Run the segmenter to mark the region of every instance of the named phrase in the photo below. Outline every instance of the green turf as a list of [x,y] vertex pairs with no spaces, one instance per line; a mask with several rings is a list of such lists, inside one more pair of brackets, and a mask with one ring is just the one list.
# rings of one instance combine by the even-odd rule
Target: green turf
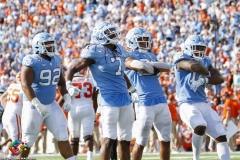
[[[60,156],[56,155],[32,155],[31,158],[35,158],[37,160],[63,160],[65,159]],[[171,156],[171,160],[191,160],[192,158],[192,157],[191,153],[181,153],[177,154],[172,154]],[[201,155],[200,159],[203,160],[219,160],[217,153],[201,153]],[[144,153],[142,160],[159,160],[159,155],[157,154],[146,154]],[[240,160],[240,152],[235,152],[237,153],[231,153],[231,160]],[[78,160],[86,160],[86,155],[78,155]],[[99,160],[99,156],[97,154],[95,157],[94,155],[94,160]]]

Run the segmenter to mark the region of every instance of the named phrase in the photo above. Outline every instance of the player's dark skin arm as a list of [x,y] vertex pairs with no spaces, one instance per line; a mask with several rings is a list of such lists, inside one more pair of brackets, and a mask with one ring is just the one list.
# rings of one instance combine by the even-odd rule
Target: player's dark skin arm
[[34,91],[31,86],[33,82],[34,78],[34,72],[32,68],[27,66],[22,66],[21,71],[21,86],[24,93],[29,101],[32,101],[32,98],[33,100],[36,96]]
[[209,73],[208,69],[206,67],[199,63],[195,61],[187,60],[183,60],[177,63],[177,69],[182,70],[180,69],[185,70],[186,70],[198,73],[199,74],[206,75],[206,77]]
[[224,79],[218,70],[211,65],[210,65],[208,69],[206,67],[199,63],[194,61],[188,60],[183,60],[177,63],[177,69],[181,69],[190,71],[195,72],[199,74],[206,75],[206,76],[209,75],[209,70],[211,74],[211,77],[208,77],[209,82],[207,83],[216,85],[219,84],[220,84],[224,82]]
[[64,101],[64,100],[62,96],[61,96],[57,102],[61,108],[62,105],[63,107]]
[[124,78],[127,84],[127,86],[129,89],[132,85],[129,79],[126,75],[127,74],[124,74]]
[[219,71],[220,70],[218,70],[211,65],[210,65],[208,69],[210,71],[211,75],[212,76],[208,78],[209,82],[207,83],[211,84],[215,84],[214,85],[220,84],[224,82],[224,78],[223,77]]
[[92,102],[95,113],[96,113],[98,106],[97,98],[98,94],[98,89],[97,91],[96,87],[94,87],[92,97]]
[[66,84],[62,71],[60,71],[61,73],[60,74],[60,78],[58,83],[58,87],[61,94],[62,95],[64,95],[69,92],[67,91],[66,87]]
[[76,61],[70,65],[66,73],[66,81],[72,81],[73,78],[75,73],[78,72],[83,69],[87,67],[87,66],[95,63],[95,60],[91,59],[85,59],[81,58],[77,61]]

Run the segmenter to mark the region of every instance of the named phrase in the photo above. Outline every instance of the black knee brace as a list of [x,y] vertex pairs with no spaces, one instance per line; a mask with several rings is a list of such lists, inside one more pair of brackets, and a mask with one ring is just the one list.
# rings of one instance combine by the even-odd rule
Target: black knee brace
[[87,136],[84,138],[84,142],[89,141],[93,141],[93,136]]
[[71,145],[74,146],[79,146],[79,142],[77,141],[71,140]]

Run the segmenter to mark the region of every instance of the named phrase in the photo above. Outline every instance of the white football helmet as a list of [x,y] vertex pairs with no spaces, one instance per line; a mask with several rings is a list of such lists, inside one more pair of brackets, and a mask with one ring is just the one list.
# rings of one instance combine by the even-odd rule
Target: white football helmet
[[191,56],[194,60],[198,61],[202,61],[204,58],[206,54],[206,49],[207,47],[202,37],[198,35],[193,35],[189,36],[185,41],[184,46],[184,53],[185,53]]
[[52,57],[55,53],[57,48],[56,45],[55,41],[51,36],[50,34],[43,32],[41,32],[34,36],[33,40],[32,41],[32,48],[34,52],[34,53],[39,54],[44,54],[50,57]]
[[131,49],[132,50],[137,50],[144,53],[149,51],[151,48],[151,37],[150,35],[145,29],[141,28],[133,28],[127,33],[126,38],[126,43],[127,47]]
[[117,44],[121,38],[121,34],[117,26],[116,26],[109,22],[105,21],[104,21],[96,24],[93,30],[91,37],[91,43],[109,44]]

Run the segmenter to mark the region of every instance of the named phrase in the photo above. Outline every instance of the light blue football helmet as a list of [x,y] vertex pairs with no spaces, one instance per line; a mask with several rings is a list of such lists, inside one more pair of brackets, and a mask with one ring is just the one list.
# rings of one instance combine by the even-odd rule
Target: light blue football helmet
[[204,58],[206,54],[206,49],[207,47],[202,37],[198,35],[193,35],[189,36],[185,41],[184,46],[184,53],[185,53],[191,56],[194,60],[198,61],[202,61]]
[[[144,53],[149,51],[151,48],[151,37],[150,35],[145,29],[141,28],[133,28],[130,30],[129,31],[126,36],[126,43],[127,47],[131,49],[132,50],[137,50]],[[141,43],[145,43],[145,47],[143,47],[139,44]]]
[[106,44],[117,44],[121,38],[121,34],[118,27],[110,22],[104,21],[96,24],[93,30],[91,37],[91,43],[98,43],[103,45]]
[[[34,36],[33,40],[32,41],[32,48],[34,52],[34,53],[39,54],[44,54],[50,57],[52,57],[55,53],[57,48],[56,45],[55,41],[50,34],[43,32],[41,32]],[[48,43],[51,42],[53,43]]]

